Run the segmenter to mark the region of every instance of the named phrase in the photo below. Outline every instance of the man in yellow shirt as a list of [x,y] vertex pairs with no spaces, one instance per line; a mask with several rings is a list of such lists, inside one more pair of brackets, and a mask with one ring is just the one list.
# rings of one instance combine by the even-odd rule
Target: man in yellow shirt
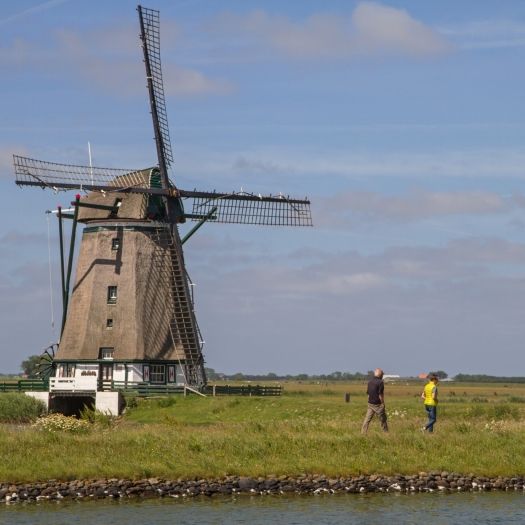
[[424,405],[428,416],[428,423],[421,429],[424,431],[433,432],[433,428],[437,418],[438,391],[437,387],[438,381],[438,377],[434,374],[430,374],[428,378],[429,382],[425,386],[421,396],[424,401]]

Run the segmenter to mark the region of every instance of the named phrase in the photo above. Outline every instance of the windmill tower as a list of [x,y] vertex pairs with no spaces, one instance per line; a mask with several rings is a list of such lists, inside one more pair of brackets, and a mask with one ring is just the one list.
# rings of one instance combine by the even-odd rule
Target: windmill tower
[[[179,188],[167,175],[173,159],[167,118],[160,58],[159,12],[138,6],[140,31],[157,156],[157,165],[147,169],[132,170],[58,164],[14,155],[14,163],[17,185],[34,186],[60,191],[80,191],[72,203],[73,213],[57,209],[59,223],[63,312],[61,338],[52,359],[46,358],[52,375],[51,384],[55,392],[71,390],[76,392],[114,390],[121,384],[184,385],[198,388],[206,383],[202,347],[203,343],[193,307],[193,287],[185,267],[182,247],[192,234],[206,222],[285,226],[311,226],[310,202],[306,199],[294,199],[280,195],[255,195],[244,192],[188,191]],[[73,287],[71,281],[77,223],[84,224]],[[65,219],[73,221],[69,253],[66,258],[62,232]],[[189,220],[197,222],[182,239],[177,226]]]

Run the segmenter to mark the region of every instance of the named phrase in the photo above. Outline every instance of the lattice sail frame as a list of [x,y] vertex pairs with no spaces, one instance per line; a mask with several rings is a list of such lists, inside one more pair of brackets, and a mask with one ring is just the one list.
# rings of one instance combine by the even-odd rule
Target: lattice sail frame
[[276,226],[312,226],[312,220],[310,206],[310,201],[291,198],[283,195],[275,196],[266,196],[249,194],[244,192],[226,194],[197,192],[188,192],[180,190],[181,197],[193,198],[192,211],[195,216],[206,215],[216,208],[211,219],[215,222],[224,223],[246,224]]
[[281,195],[256,195],[242,191],[227,193],[164,189],[151,187],[149,178],[144,174],[149,170],[132,170],[71,165],[47,162],[14,155],[14,162],[17,185],[37,186],[57,190],[68,190],[156,194],[189,200],[192,207],[192,213],[189,218],[193,220],[198,220],[217,208],[210,218],[212,222],[277,226],[312,226],[310,201],[306,199],[296,199]]
[[16,184],[46,187],[53,189],[95,189],[99,187],[123,191],[128,188],[149,188],[149,182],[144,176],[142,170],[135,170],[112,168],[105,168],[55,163],[14,155],[13,160],[16,179]]
[[159,11],[146,8],[139,6],[139,12],[141,15],[144,26],[145,45],[150,66],[151,72],[151,77],[159,127],[162,138],[162,146],[166,167],[169,167],[173,161],[173,157],[168,122],[163,83],[160,50],[160,16]]

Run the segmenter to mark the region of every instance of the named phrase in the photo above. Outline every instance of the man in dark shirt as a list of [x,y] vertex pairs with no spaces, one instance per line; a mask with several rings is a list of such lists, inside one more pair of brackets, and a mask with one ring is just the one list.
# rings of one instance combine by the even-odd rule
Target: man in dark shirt
[[361,431],[364,435],[367,433],[369,425],[374,416],[377,415],[380,420],[382,429],[384,432],[388,432],[387,418],[385,409],[384,396],[383,370],[377,368],[374,372],[374,377],[369,381],[367,390],[368,396],[368,407],[364,422],[363,423]]

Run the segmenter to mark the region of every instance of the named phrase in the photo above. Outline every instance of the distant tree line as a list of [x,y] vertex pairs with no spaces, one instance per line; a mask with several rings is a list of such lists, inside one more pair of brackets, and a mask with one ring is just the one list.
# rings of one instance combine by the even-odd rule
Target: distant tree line
[[[357,372],[354,373],[337,371],[327,374],[277,374],[272,372],[265,374],[247,374],[239,372],[232,374],[227,374],[218,372],[211,368],[205,368],[208,380],[245,381],[346,381],[366,380],[374,375],[372,369],[365,373]],[[519,376],[508,377],[504,376],[497,376],[481,374],[470,374],[458,373],[452,380],[459,382],[513,383],[525,383],[525,377]],[[29,357],[21,363],[21,368],[25,376],[31,378],[36,377],[37,366],[40,360],[40,356],[34,355]],[[437,370],[428,374],[434,374],[440,379],[444,379],[448,378],[448,374],[442,370]],[[7,377],[14,377],[18,374],[0,374],[0,376]]]
[[365,373],[358,372],[354,373],[337,371],[329,374],[314,374],[312,375],[303,373],[294,375],[290,374],[282,375],[271,372],[266,374],[247,374],[239,372],[232,374],[226,374],[218,372],[211,368],[206,368],[206,373],[209,380],[253,381],[282,381],[286,380],[297,381],[339,381],[362,380],[367,379],[373,375],[373,371],[369,371]]
[[[217,372],[211,368],[206,368],[207,378],[212,381],[216,380],[235,381],[339,381],[366,380],[373,376],[373,371],[370,370],[365,373],[357,372],[353,373],[336,371],[328,374],[289,374],[283,375],[270,372],[266,374],[247,374],[239,372],[232,374],[228,374]],[[453,377],[453,381],[463,382],[525,383],[525,377],[515,377],[495,376],[479,374],[466,374],[460,373]],[[442,370],[429,372],[429,375],[434,374],[441,380],[449,378],[448,374]]]
[[480,374],[464,374],[460,373],[455,376],[453,380],[460,382],[476,382],[499,383],[525,383],[525,377],[519,376],[508,377],[502,376],[496,376]]

